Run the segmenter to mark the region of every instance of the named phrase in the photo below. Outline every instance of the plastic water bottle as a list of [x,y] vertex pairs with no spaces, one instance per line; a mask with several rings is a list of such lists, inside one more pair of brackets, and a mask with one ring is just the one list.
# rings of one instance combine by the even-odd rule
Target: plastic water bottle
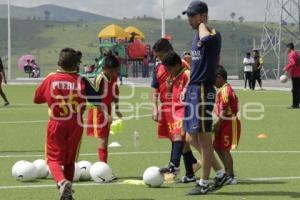
[[134,142],[133,140],[134,146],[135,147],[139,146],[139,142],[140,136],[138,131],[136,129],[134,132],[134,137],[133,135],[134,139],[133,137]]

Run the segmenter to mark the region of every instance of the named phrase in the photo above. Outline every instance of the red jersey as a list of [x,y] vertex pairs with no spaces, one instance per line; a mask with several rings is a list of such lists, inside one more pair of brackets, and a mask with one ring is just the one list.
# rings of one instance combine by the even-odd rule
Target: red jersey
[[87,99],[91,102],[99,103],[101,99],[95,99],[94,96],[101,96],[100,92],[97,92],[92,86],[88,80],[82,77],[75,72],[67,72],[58,70],[56,73],[52,73],[48,75],[42,83],[38,87],[35,93],[34,102],[38,104],[47,103],[49,108],[50,119],[59,120],[67,120],[78,116],[81,118],[83,113],[85,109],[85,104]]
[[[171,100],[172,99],[168,98],[166,81],[169,76],[169,74],[166,70],[164,65],[160,64],[154,69],[153,77],[151,85],[151,87],[159,90],[160,97],[160,101],[163,103],[164,102],[171,102]],[[187,68],[185,69],[190,69],[190,67],[188,63],[184,60],[182,60],[182,67]]]
[[239,103],[238,98],[235,93],[230,84],[226,83],[218,90],[217,97],[216,101],[215,112],[218,117],[220,117],[221,112],[225,111],[224,112],[225,117],[226,116],[230,116],[235,115],[238,113],[238,105]]

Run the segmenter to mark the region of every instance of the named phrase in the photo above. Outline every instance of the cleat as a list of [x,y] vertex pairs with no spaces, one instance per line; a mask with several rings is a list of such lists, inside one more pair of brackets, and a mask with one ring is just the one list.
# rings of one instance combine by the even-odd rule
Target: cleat
[[180,171],[179,167],[175,167],[173,163],[170,162],[167,166],[159,169],[159,172],[163,174],[167,173],[171,173],[177,176],[178,175]]
[[59,200],[73,200],[72,193],[72,186],[71,182],[67,181],[64,181],[59,188],[60,192],[59,190]]
[[236,185],[237,183],[237,177],[233,176],[228,176],[231,178],[227,181],[226,182],[225,184],[228,185]]
[[197,183],[195,187],[196,188],[194,188],[186,194],[189,195],[203,195],[207,194],[210,190],[210,187],[208,183],[206,186],[200,185]]
[[198,159],[196,164],[195,162],[193,165],[193,171],[195,174],[198,170],[199,172],[199,170],[202,166],[200,161]]
[[9,102],[5,102],[3,106],[6,107],[10,105],[10,103]]
[[196,182],[196,177],[194,176],[190,177],[186,176],[184,176],[178,181],[176,182],[179,183],[187,183]]
[[232,179],[231,177],[226,174],[228,173],[224,173],[224,175],[223,176],[219,178],[220,177],[216,177],[215,176],[214,181],[211,187],[210,188],[211,191],[217,190],[221,188],[228,182]]

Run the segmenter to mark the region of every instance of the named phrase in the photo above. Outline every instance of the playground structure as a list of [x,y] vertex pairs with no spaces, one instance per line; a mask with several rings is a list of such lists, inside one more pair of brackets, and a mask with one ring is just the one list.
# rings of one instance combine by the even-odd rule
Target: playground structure
[[140,61],[146,56],[150,55],[150,49],[148,44],[146,44],[145,39],[144,33],[135,27],[130,26],[125,29],[115,24],[112,24],[102,29],[98,34],[99,44],[99,57],[95,59],[95,64],[86,68],[83,75],[89,78],[93,78],[97,76],[102,70],[104,63],[104,58],[107,54],[111,54],[117,56],[121,63],[120,76],[124,77],[128,77],[128,63],[136,61]]

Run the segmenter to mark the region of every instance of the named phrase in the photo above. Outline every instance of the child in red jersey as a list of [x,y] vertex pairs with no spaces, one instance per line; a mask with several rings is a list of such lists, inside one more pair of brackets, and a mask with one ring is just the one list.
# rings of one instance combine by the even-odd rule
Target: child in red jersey
[[100,89],[103,93],[101,100],[102,103],[101,108],[96,108],[89,109],[88,114],[88,125],[87,132],[88,136],[96,137],[99,139],[98,152],[99,161],[107,163],[108,151],[107,149],[108,145],[108,141],[110,130],[111,116],[112,108],[111,104],[115,102],[115,113],[117,117],[122,118],[122,114],[119,110],[119,106],[118,104],[119,100],[118,95],[119,97],[119,89],[117,83],[117,79],[120,65],[119,61],[115,56],[111,55],[107,55],[104,60],[104,64],[103,71],[96,77],[95,82],[95,86]]
[[82,116],[85,109],[85,105],[87,100],[92,103],[97,104],[100,102],[100,98],[94,98],[101,96],[100,91],[95,90],[88,80],[78,75],[76,71],[80,61],[78,54],[73,48],[65,48],[60,51],[58,65],[59,67],[56,73],[49,74],[46,78],[38,87],[35,93],[34,102],[38,104],[47,103],[49,108],[49,113],[50,117],[47,130],[46,154],[48,163],[52,176],[60,188],[59,199],[63,200],[72,199],[72,187],[71,183],[74,175],[74,166],[79,148],[83,130],[83,121]]
[[218,89],[217,98],[215,108],[215,112],[217,116],[217,120],[214,125],[215,138],[214,143],[214,148],[221,160],[225,168],[227,173],[231,178],[227,183],[232,184],[236,184],[236,180],[234,176],[233,163],[233,159],[230,150],[237,148],[239,141],[241,128],[240,121],[237,115],[238,111],[238,106],[239,102],[237,97],[234,91],[231,86],[227,82],[227,73],[224,67],[218,65],[216,72],[216,80],[215,84]]
[[[170,161],[168,165],[160,170],[165,173],[165,179],[167,180],[172,179],[172,174],[175,178],[179,172],[179,168],[181,156],[182,154],[186,170],[186,174],[181,178],[181,182],[184,183],[194,182],[196,178],[193,173],[198,170],[201,166],[200,162],[194,157],[189,145],[183,141],[173,136],[174,130],[170,131],[174,127],[176,127],[177,131],[182,129],[175,126],[177,126],[170,111],[172,110],[172,95],[170,98],[170,92],[168,92],[168,79],[170,75],[167,71],[164,65],[160,63],[156,67],[153,71],[153,74],[151,86],[153,89],[153,100],[154,108],[152,114],[152,119],[157,122],[158,126],[158,130],[157,131],[160,138],[169,138],[172,144],[171,155]],[[168,40],[164,39],[160,39],[154,44],[153,49],[155,56],[161,60],[165,57],[168,53],[173,52],[173,48],[171,44]],[[185,73],[188,73],[189,65],[184,61],[180,60],[180,69],[186,69]],[[158,107],[160,102],[160,108]],[[168,176],[169,173],[171,176]],[[185,78],[189,78],[188,76]]]

